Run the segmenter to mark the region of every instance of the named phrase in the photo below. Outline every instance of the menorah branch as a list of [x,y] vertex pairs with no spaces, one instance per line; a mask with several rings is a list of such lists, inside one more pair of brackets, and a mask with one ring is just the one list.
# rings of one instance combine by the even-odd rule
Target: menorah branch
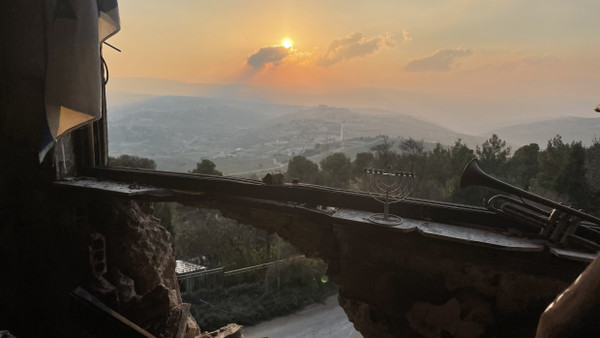
[[402,223],[402,219],[398,216],[389,214],[389,205],[400,201],[407,197],[413,190],[415,183],[415,174],[412,172],[398,171],[394,172],[377,169],[364,169],[363,184],[364,190],[368,192],[374,199],[384,204],[384,210],[383,214],[376,214],[369,217],[369,220],[374,223],[388,225],[396,225]]

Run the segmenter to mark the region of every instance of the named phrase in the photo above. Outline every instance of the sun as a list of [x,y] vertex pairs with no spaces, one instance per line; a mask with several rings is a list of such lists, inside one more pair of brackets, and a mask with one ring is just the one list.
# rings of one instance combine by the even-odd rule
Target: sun
[[286,38],[283,42],[283,46],[287,49],[292,47],[292,43],[291,40],[287,39]]

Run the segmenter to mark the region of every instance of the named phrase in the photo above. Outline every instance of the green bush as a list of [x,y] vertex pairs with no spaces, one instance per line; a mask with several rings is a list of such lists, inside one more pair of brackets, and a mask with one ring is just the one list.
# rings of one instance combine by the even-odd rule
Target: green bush
[[[290,314],[308,305],[318,302],[322,302],[329,296],[337,293],[337,288],[334,284],[321,279],[325,275],[326,265],[319,261],[307,259],[295,259],[283,265],[271,267],[266,273],[266,277],[262,282],[245,283],[229,287],[218,287],[210,291],[204,290],[182,294],[184,301],[191,304],[191,312],[202,329],[211,331],[233,322],[243,325],[254,325],[262,321]],[[279,288],[276,282],[279,276]]]

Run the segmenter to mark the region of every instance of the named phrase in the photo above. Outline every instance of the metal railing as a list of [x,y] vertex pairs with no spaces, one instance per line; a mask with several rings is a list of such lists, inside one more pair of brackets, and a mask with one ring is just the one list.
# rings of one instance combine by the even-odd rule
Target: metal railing
[[265,271],[270,267],[283,264],[291,260],[306,257],[303,255],[296,255],[288,258],[237,269],[228,271],[224,271],[223,267],[216,268],[208,270],[196,271],[178,275],[177,278],[181,286],[185,286],[185,291],[190,291],[196,288],[197,282],[205,282],[205,284],[210,284],[214,285],[217,284],[222,285],[225,278],[236,276],[247,273],[259,271]]

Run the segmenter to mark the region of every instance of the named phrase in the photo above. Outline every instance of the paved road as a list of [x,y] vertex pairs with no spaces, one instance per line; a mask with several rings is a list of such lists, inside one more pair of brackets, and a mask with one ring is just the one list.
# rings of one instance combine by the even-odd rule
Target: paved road
[[337,295],[327,298],[325,304],[313,304],[294,314],[287,316],[278,318],[250,327],[244,327],[243,331],[245,338],[314,338],[362,338],[361,334],[355,330],[352,323],[348,321],[345,313],[342,308],[338,306]]

